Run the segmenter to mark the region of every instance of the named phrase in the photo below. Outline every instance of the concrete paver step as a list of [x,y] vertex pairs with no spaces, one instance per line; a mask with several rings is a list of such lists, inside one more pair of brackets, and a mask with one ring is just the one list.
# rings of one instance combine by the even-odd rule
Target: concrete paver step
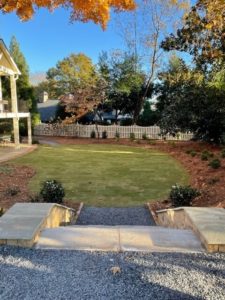
[[50,229],[44,229],[41,234],[38,243],[36,244],[36,248],[43,249],[66,249],[75,250],[98,251],[132,251],[155,252],[200,252],[204,251],[199,240],[191,230],[186,230],[166,228],[155,226],[104,226],[100,225],[90,226],[80,226],[76,225],[74,226],[61,227]]

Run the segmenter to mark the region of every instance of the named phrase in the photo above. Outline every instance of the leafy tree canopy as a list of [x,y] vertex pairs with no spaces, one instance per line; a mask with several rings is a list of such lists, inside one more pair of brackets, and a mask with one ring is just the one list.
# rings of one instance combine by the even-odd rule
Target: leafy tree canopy
[[161,119],[159,124],[165,133],[175,134],[180,131],[184,132],[189,131],[193,132],[196,138],[207,141],[219,143],[224,142],[225,126],[225,91],[217,86],[218,82],[217,80],[212,81],[206,78],[204,73],[188,68],[180,58],[180,63],[175,67],[170,63],[168,70],[160,75],[160,82],[156,89],[158,96],[158,102],[157,107],[161,114]]
[[104,52],[100,57],[99,62],[99,70],[101,75],[108,83],[108,100],[107,104],[118,112],[127,113],[132,115],[133,117],[138,116],[142,108],[142,106],[139,101],[142,94],[144,94],[145,90],[146,77],[138,61],[136,56],[125,53],[114,53],[109,60],[107,56]]
[[131,10],[135,9],[135,4],[134,0],[90,0],[86,1],[82,0],[25,0],[2,0],[0,4],[0,10],[6,13],[14,12],[15,11],[19,17],[23,20],[27,20],[31,18],[35,12],[35,8],[46,8],[51,11],[58,7],[63,7],[67,8],[71,10],[71,20],[79,20],[85,22],[91,20],[105,28],[110,17],[110,8],[112,8],[116,11]]
[[72,54],[57,63],[56,67],[49,69],[47,73],[47,80],[49,81],[49,85],[55,90],[55,95],[59,96],[66,93],[73,93],[77,89],[93,83],[96,81],[98,76],[95,67],[92,62],[91,59],[84,54],[80,53],[81,54]]
[[219,60],[225,61],[225,0],[198,0],[189,13],[184,16],[184,26],[178,30],[176,35],[172,34],[162,42],[162,47],[166,50],[178,50],[188,52],[193,55],[194,59],[198,66],[205,65],[209,63],[212,64]]

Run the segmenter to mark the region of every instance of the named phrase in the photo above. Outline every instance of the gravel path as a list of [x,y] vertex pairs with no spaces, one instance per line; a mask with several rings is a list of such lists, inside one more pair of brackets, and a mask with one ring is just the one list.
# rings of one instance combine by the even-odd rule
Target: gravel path
[[147,208],[143,207],[116,208],[109,208],[105,207],[101,208],[95,207],[84,207],[82,210],[80,215],[76,223],[78,225],[107,225],[111,226],[118,225],[138,225],[142,226],[149,225],[155,225],[155,223]]
[[[40,250],[5,247],[0,247],[0,300],[44,299],[46,300],[65,299],[87,300],[91,299],[104,300],[137,300],[141,299],[145,300],[182,300],[194,300],[201,299],[220,300],[225,299],[225,254],[208,254],[154,253],[150,254],[132,253],[106,253],[92,252]],[[121,273],[113,274],[111,268],[117,266],[121,269]]]

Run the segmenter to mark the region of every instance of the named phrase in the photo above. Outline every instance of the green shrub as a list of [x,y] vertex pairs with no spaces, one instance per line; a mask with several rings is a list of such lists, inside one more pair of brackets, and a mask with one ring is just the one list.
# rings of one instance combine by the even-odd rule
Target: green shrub
[[41,196],[44,202],[55,203],[62,203],[63,201],[63,197],[65,196],[65,192],[63,187],[61,183],[55,180],[48,180],[44,182],[43,181],[42,187],[40,192],[40,196]]
[[208,154],[203,152],[201,155],[201,160],[203,161],[207,161],[209,158]]
[[174,207],[186,206],[190,206],[191,205],[193,200],[200,195],[200,192],[196,189],[195,189],[190,186],[183,186],[176,185],[172,186],[169,197]]
[[225,149],[222,149],[221,153],[221,157],[224,158],[225,158]]
[[211,178],[208,180],[208,184],[213,185],[220,181],[220,179],[216,177],[215,178]]
[[215,169],[217,169],[221,167],[221,162],[218,158],[214,158],[216,159],[211,160],[208,165],[212,168]]
[[176,145],[175,141],[168,141],[168,145],[169,145],[174,148],[176,147]]
[[130,140],[133,141],[135,140],[135,134],[134,133],[130,133]]
[[9,187],[5,190],[5,194],[8,196],[15,196],[21,191],[19,187],[16,185],[14,185]]
[[96,138],[96,134],[95,130],[92,130],[90,136],[90,138],[95,139]]
[[201,159],[204,161],[209,160],[209,158],[211,158],[215,155],[213,153],[207,150],[204,150],[201,155]]
[[102,139],[107,139],[108,136],[107,131],[103,131],[102,134]]
[[197,153],[196,151],[192,150],[190,153],[191,156],[194,157],[198,154]]
[[192,154],[190,153],[194,150],[189,149],[184,152],[187,154]]
[[13,168],[11,166],[7,165],[0,165],[0,173],[2,173],[8,175],[12,173],[13,172]]
[[148,138],[146,133],[143,133],[142,135],[142,139],[145,140],[149,139]]

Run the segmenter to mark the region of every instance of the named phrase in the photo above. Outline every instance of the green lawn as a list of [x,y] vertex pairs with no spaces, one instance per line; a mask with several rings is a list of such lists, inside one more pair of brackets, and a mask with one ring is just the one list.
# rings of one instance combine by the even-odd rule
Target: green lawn
[[46,146],[40,146],[36,151],[14,161],[13,163],[31,166],[35,169],[37,173],[30,183],[30,189],[35,192],[39,191],[41,182],[47,179],[56,179],[62,182],[66,190],[66,198],[76,201],[84,201],[85,204],[99,206],[127,206],[138,205],[156,199],[165,199],[168,195],[171,186],[176,183],[184,184],[188,182],[188,174],[180,164],[171,157],[163,153],[132,147],[112,145],[80,145],[78,146],[71,145],[54,147]]

